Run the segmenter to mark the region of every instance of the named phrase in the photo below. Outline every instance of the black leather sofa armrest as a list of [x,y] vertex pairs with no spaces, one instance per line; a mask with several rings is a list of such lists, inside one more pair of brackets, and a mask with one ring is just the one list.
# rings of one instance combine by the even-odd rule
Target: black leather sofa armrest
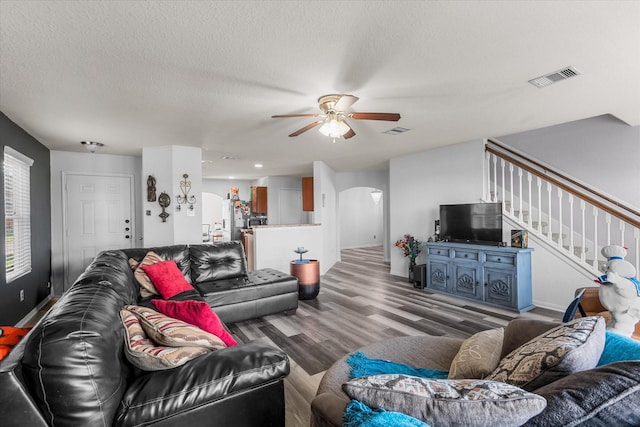
[[225,397],[266,384],[282,380],[288,375],[290,369],[288,356],[279,349],[260,343],[255,342],[219,350],[202,356],[174,369],[146,373],[131,382],[122,400],[114,425],[142,425],[149,422],[189,411]]

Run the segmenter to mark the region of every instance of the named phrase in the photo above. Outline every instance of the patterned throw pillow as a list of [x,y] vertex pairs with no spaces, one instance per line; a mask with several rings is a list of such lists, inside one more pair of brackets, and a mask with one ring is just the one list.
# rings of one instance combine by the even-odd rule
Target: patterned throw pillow
[[[148,297],[154,295],[159,295],[159,293],[145,272],[142,268],[142,266],[147,265],[152,265],[159,262],[164,261],[161,257],[154,252],[150,250],[145,256],[141,262],[136,267],[134,272],[134,276],[138,282],[140,286],[141,293],[141,297]],[[130,263],[131,266],[131,260]]]
[[209,306],[206,302],[202,301],[189,300],[183,301],[167,301],[159,299],[155,299],[151,301],[156,310],[168,316],[181,320],[198,327],[217,336],[229,347],[237,345],[237,341],[233,337],[225,328],[217,315]]
[[475,334],[463,342],[457,354],[454,358],[450,367],[448,379],[479,379],[483,378],[495,370],[499,363],[504,333],[503,327],[479,332]]
[[523,424],[529,419],[542,411],[546,406],[545,399],[514,386],[503,383],[483,380],[441,380],[394,374],[388,374],[358,378],[343,384],[343,389],[352,399],[356,399],[373,408],[380,408],[390,411],[400,412],[424,421],[429,424],[440,427],[449,426],[476,426],[509,427]]
[[175,347],[159,346],[149,339],[142,328],[138,319],[135,315],[126,309],[121,309],[120,314],[124,326],[125,334],[125,355],[130,362],[135,366],[143,370],[159,370],[170,369],[184,364],[188,361],[212,351],[203,347]]
[[552,329],[531,340],[514,350],[502,359],[497,368],[485,379],[505,382],[522,388],[531,391],[565,376],[577,372],[594,368],[598,362],[604,348],[605,336],[605,323],[603,317],[588,317],[576,319]]
[[221,349],[226,347],[222,340],[216,336],[197,327],[176,319],[167,316],[145,307],[131,305],[124,308],[137,317],[144,331],[155,343],[166,346],[175,347],[202,347],[213,350]]

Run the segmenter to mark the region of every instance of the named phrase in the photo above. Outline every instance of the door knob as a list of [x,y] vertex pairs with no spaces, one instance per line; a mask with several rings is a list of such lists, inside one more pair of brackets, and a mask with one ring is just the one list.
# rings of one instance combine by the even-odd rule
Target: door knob
[[128,239],[131,237],[129,235],[125,235],[125,238]]
[[130,220],[126,219],[125,222],[125,223],[129,224],[127,223],[130,223]]

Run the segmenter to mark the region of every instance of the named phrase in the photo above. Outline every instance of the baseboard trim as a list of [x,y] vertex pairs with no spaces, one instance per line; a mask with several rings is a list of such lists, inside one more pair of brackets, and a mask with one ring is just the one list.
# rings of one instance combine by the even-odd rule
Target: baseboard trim
[[35,307],[26,315],[18,322],[16,323],[15,327],[24,327],[29,324],[32,318],[53,298],[53,294],[49,294],[48,296]]

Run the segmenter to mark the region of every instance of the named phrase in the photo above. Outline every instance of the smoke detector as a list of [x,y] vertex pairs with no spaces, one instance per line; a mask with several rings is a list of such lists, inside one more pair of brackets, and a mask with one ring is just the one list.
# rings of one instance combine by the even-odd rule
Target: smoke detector
[[580,71],[571,66],[569,66],[560,70],[529,80],[529,83],[539,88],[543,88],[559,81],[565,80],[582,74]]

